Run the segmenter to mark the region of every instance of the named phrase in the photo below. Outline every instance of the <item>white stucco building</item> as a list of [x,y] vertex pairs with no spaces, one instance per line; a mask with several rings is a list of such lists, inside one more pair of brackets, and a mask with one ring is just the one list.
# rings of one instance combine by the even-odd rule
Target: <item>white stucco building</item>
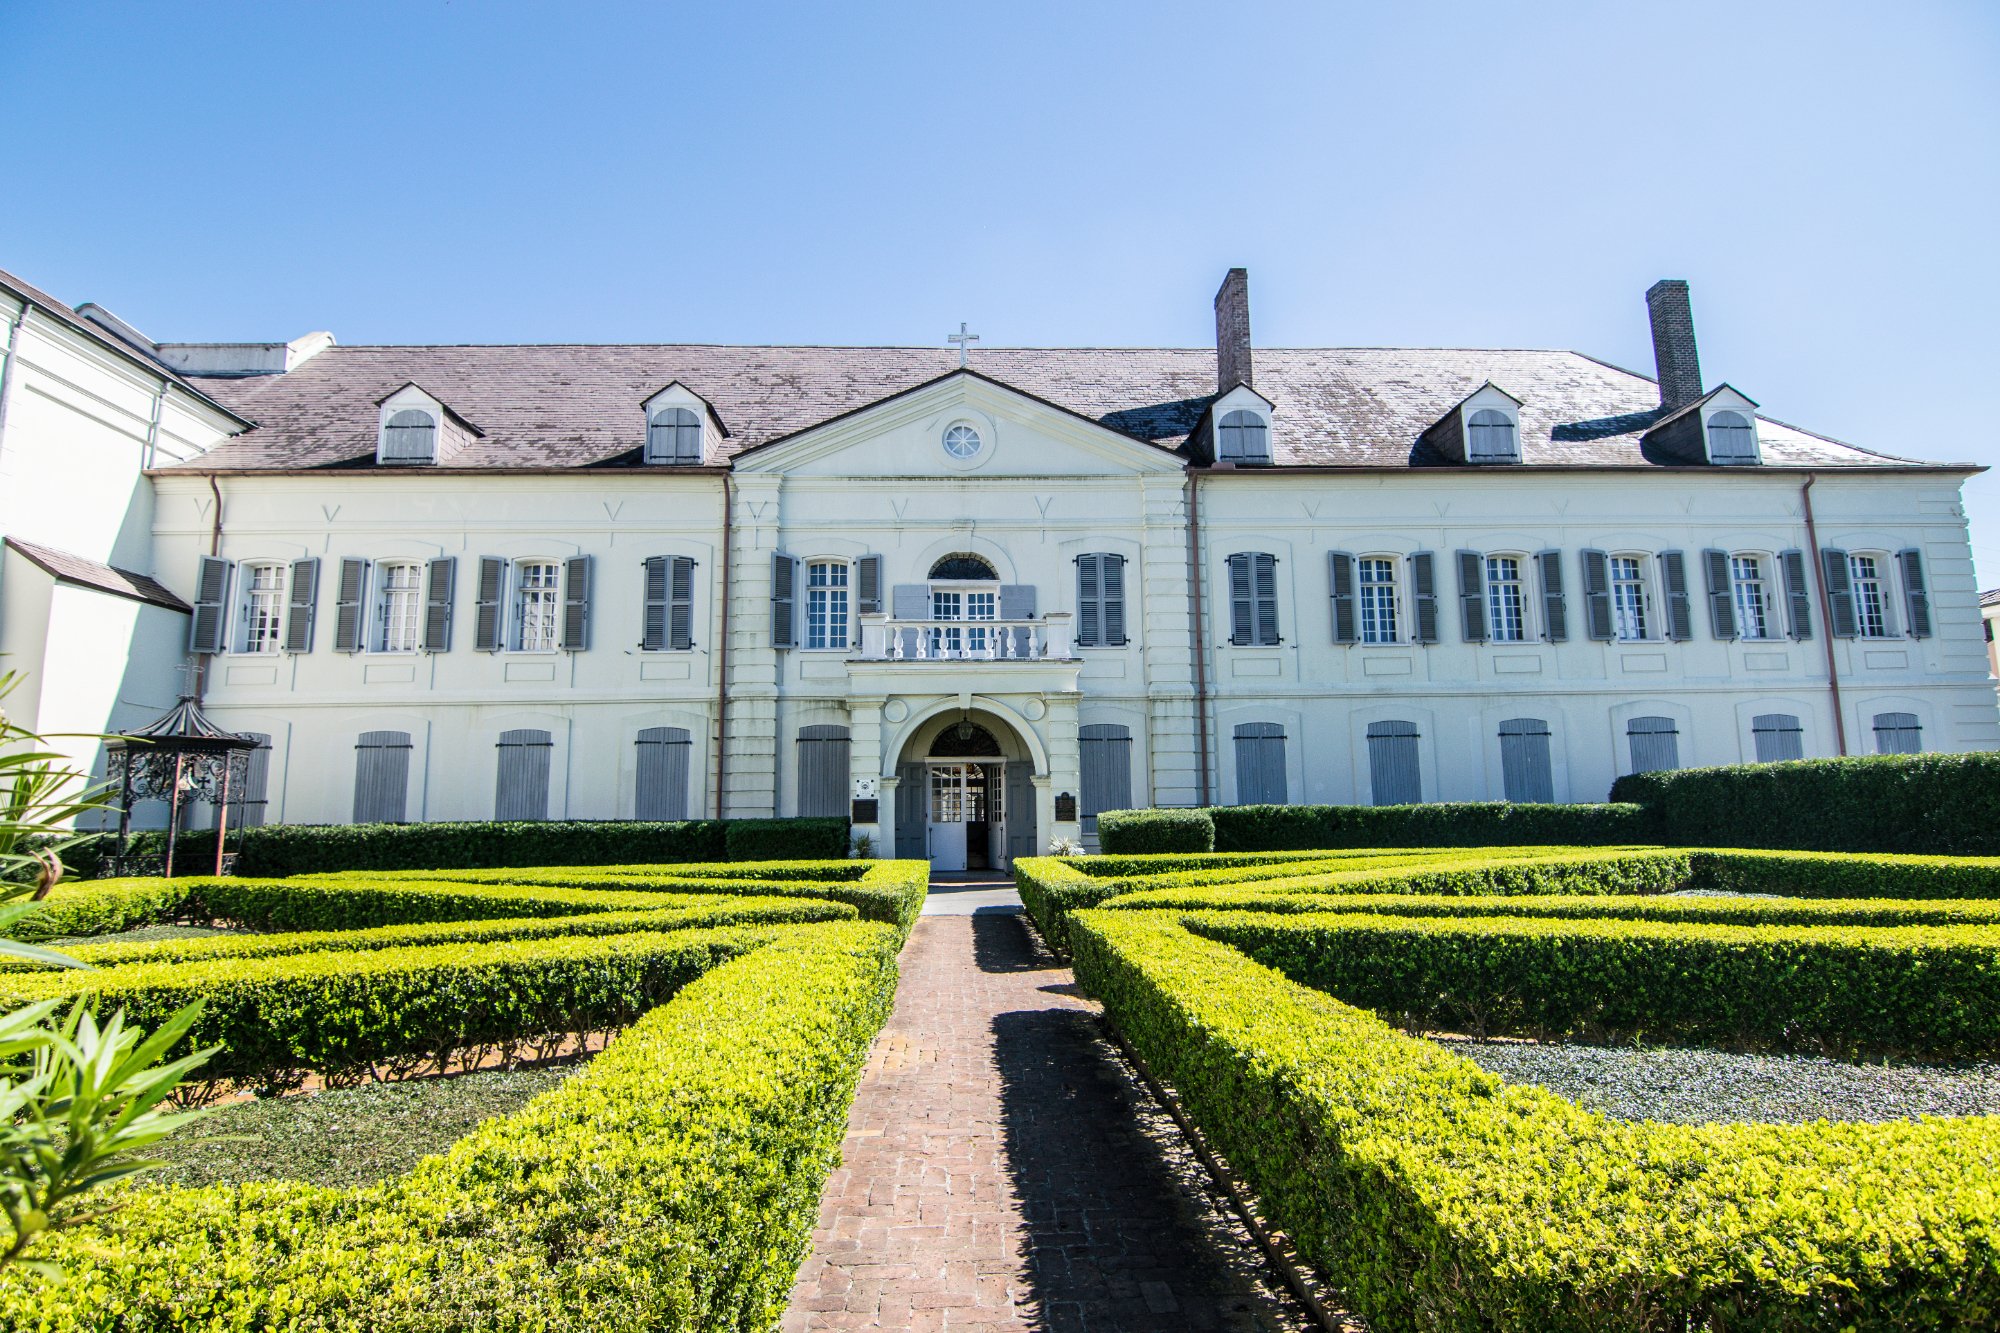
[[211,716],[263,739],[245,818],[299,822],[851,814],[884,852],[987,865],[1084,833],[1098,808],[1263,801],[1601,800],[1616,775],[1640,768],[1897,750],[1993,748],[2000,731],[1959,489],[1971,466],[1911,462],[1773,421],[1731,385],[1703,387],[1684,283],[1649,291],[1658,381],[1572,352],[1520,350],[1254,349],[1241,270],[1218,291],[1216,349],[978,349],[903,348],[654,346],[340,346],[322,334],[285,344],[157,345],[89,306],[74,313],[12,280],[0,280],[13,320],[0,442],[0,525],[10,545],[0,591],[0,650],[63,729],[98,730],[170,704],[188,650]]

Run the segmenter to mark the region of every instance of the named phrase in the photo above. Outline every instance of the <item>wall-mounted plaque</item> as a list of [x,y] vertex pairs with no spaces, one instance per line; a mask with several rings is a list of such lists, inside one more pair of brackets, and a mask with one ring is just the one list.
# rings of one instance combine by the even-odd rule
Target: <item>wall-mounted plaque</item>
[[856,799],[851,802],[851,822],[857,824],[871,824],[879,822],[879,799],[869,799]]
[[1055,799],[1055,819],[1059,822],[1074,822],[1078,819],[1076,796],[1071,793],[1065,792],[1057,795]]

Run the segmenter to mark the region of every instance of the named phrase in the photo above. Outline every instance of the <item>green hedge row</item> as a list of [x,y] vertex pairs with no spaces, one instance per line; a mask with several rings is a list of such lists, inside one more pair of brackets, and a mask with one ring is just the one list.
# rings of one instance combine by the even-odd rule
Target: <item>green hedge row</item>
[[837,1157],[855,1081],[895,991],[897,934],[876,924],[832,924],[791,932],[698,978],[618,1038],[583,1070],[514,1116],[488,1121],[449,1151],[382,1185],[347,1191],[287,1182],[190,1190],[132,1190],[126,1207],[46,1245],[63,1278],[52,1282],[16,1267],[0,1270],[0,1326],[56,1333],[184,1329],[493,1330],[546,1333],[761,1333],[776,1324],[810,1237],[822,1186]]
[[1975,855],[2000,855],[2000,753],[1982,753],[1875,756],[1700,768],[1629,775],[1617,780],[1611,799],[1644,803],[1656,823],[1660,840],[1684,845]]
[[1472,1033],[1655,1043],[1938,1060],[1974,1059],[2000,1053],[2000,931],[1990,926],[1866,927],[1743,926],[1611,919],[1590,920],[1479,916],[1444,918],[1226,912],[1183,915],[1183,926],[1226,943],[1297,981],[1359,1007],[1410,1014],[1430,1026]]
[[1806,1126],[1674,1125],[1609,1121],[1538,1087],[1507,1084],[1468,1061],[1256,964],[1228,945],[1191,936],[1163,913],[1087,912],[1076,921],[1077,977],[1260,1198],[1267,1214],[1378,1330],[1598,1333],[1606,1329],[1894,1330],[1993,1327],[2000,1323],[2000,1202],[1991,1188],[2000,1118]]
[[1097,818],[1100,849],[1109,854],[1189,852],[1242,852],[1383,847],[1459,847],[1516,844],[1606,845],[1659,842],[1653,820],[1637,804],[1568,805],[1485,802],[1427,804],[1389,807],[1257,805],[1185,810],[1106,811]]
[[[227,846],[237,853],[236,872],[253,876],[281,876],[342,869],[375,870],[698,862],[847,857],[850,849],[849,822],[841,818],[659,822],[626,821],[498,821],[329,825],[271,824],[234,833]],[[184,831],[176,844],[176,869],[183,873],[213,867],[214,830]],[[136,834],[131,847],[135,854],[164,855],[164,832]],[[89,869],[89,851],[77,858],[79,870]]]
[[1803,897],[1944,899],[1949,898],[2000,899],[2000,858],[1961,858],[1936,856],[1733,850],[1691,852],[1694,874],[1690,887]]

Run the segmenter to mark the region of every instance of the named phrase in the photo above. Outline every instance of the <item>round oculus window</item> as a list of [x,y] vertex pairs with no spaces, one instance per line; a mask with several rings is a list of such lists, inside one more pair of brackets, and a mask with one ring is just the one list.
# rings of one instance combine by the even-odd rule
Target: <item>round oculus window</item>
[[955,459],[964,460],[974,458],[980,451],[983,443],[980,434],[974,427],[964,424],[950,426],[944,433],[942,442],[945,452]]

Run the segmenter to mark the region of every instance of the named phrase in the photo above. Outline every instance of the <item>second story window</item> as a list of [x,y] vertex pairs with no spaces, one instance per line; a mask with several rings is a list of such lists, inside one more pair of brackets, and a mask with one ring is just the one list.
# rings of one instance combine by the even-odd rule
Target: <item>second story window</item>
[[1862,638],[1886,638],[1891,636],[1881,560],[1871,555],[1852,555],[1850,559],[1850,573],[1856,626]]
[[703,460],[702,429],[700,419],[694,411],[686,407],[668,406],[657,410],[650,419],[644,458],[648,464],[699,465]]
[[1636,556],[1612,556],[1609,561],[1614,638],[1623,641],[1640,641],[1649,637],[1649,623],[1647,594],[1641,559]]
[[1774,637],[1771,631],[1769,600],[1762,563],[1755,555],[1736,555],[1731,557],[1731,582],[1738,634],[1744,639],[1763,639]]
[[1218,425],[1218,459],[1224,462],[1261,464],[1270,462],[1269,429],[1263,417],[1249,410],[1235,410],[1224,415]]
[[376,566],[376,605],[370,647],[374,652],[413,652],[419,648],[423,613],[422,564],[385,562]]
[[1241,646],[1275,646],[1281,644],[1275,577],[1276,557],[1270,553],[1240,552],[1227,557],[1231,631],[1230,643]]
[[1521,559],[1513,556],[1488,556],[1485,563],[1488,611],[1488,637],[1492,642],[1520,642],[1525,640],[1526,619]]
[[242,597],[235,651],[242,653],[276,653],[281,649],[285,612],[285,567],[280,563],[245,565],[242,574]]
[[850,567],[846,561],[814,561],[807,565],[806,628],[806,649],[847,649],[850,637],[849,591]]
[[529,562],[517,566],[517,583],[513,609],[511,643],[513,650],[527,652],[553,651],[557,648],[561,598],[560,591],[560,565],[548,562]]
[[403,409],[392,414],[384,427],[381,457],[383,462],[404,463],[429,463],[436,458],[436,420],[430,413],[419,409]]
[[1364,557],[1357,562],[1357,587],[1359,607],[1359,639],[1368,644],[1392,644],[1399,639],[1398,606],[1394,559],[1379,557]]

